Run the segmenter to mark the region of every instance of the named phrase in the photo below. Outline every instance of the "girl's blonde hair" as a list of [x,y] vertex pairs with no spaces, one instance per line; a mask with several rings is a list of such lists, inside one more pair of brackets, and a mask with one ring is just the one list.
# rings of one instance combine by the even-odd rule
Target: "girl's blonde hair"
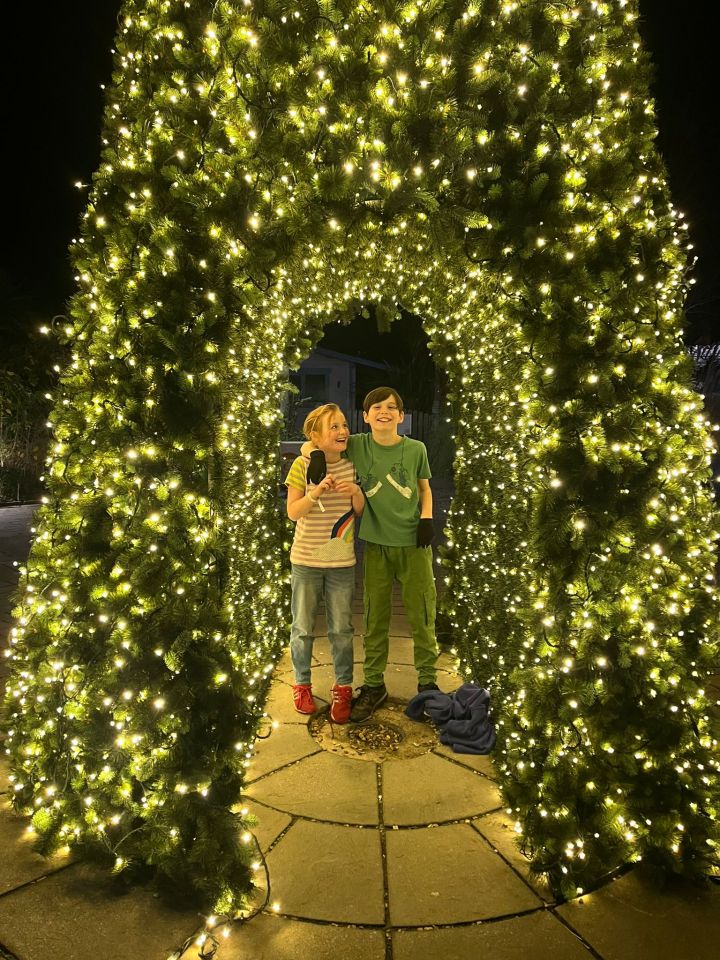
[[337,404],[333,403],[326,403],[316,408],[309,413],[306,418],[303,425],[303,434],[307,439],[311,439],[311,433],[320,431],[324,419],[332,414],[341,412]]

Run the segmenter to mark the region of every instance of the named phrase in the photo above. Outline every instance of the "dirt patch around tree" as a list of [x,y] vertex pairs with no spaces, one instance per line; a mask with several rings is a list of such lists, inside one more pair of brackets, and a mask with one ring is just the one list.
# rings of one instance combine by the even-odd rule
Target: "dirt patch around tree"
[[388,760],[411,759],[430,752],[439,742],[437,734],[432,724],[410,720],[404,713],[406,702],[389,698],[373,715],[368,722],[361,724],[350,723],[341,725],[331,723],[328,708],[312,716],[308,726],[310,734],[323,749],[347,757],[376,763]]

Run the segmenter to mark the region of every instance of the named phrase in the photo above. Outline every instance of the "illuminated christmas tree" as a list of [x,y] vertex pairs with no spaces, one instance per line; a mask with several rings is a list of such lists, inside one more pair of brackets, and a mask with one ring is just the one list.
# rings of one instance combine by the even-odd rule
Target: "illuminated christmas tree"
[[287,613],[276,459],[284,370],[299,365],[330,320],[348,319],[368,304],[390,319],[400,305],[422,317],[436,359],[448,370],[457,452],[446,574],[448,610],[466,677],[493,684],[503,790],[533,864],[566,896],[641,856],[676,872],[702,873],[717,857],[718,766],[702,687],[717,658],[716,521],[709,485],[710,438],[680,339],[687,242],[683,220],[672,208],[657,152],[646,57],[637,38],[637,0],[367,3],[242,0],[130,0],[124,4],[103,133],[105,148],[74,254],[78,283],[66,332],[73,356],[54,399],[54,442],[12,650],[6,713],[18,808],[30,811],[44,850],[67,845],[106,856],[120,872],[136,863],[222,909],[236,908],[250,882],[240,816],[234,815],[273,663],[286,638]]

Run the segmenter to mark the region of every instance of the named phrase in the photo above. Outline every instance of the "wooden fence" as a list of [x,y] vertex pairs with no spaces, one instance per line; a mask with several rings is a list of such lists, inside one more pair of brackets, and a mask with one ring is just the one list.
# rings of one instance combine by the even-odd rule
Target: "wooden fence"
[[694,365],[693,386],[705,397],[705,407],[710,417],[713,422],[720,422],[720,343],[705,345],[697,345],[690,348],[690,352]]
[[697,389],[706,395],[720,392],[720,344],[710,344],[690,347],[690,353],[694,363],[694,381]]

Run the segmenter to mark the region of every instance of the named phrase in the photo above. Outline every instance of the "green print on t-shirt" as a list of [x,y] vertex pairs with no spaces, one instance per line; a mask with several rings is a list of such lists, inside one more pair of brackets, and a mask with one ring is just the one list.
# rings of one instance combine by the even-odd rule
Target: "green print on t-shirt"
[[359,537],[363,540],[389,546],[415,546],[416,530],[420,511],[417,484],[419,479],[430,479],[431,475],[425,445],[409,437],[403,437],[398,443],[388,446],[382,445],[373,440],[371,434],[352,435],[349,439],[347,454],[353,460],[366,500],[366,506],[360,520]]

